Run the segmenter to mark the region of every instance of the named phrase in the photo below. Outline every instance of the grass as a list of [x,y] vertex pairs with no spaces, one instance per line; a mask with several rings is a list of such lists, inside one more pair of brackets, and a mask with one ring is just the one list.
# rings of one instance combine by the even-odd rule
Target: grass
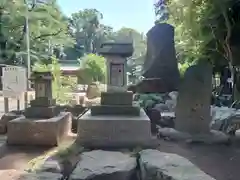
[[45,161],[50,158],[55,159],[59,162],[61,162],[67,159],[73,155],[77,155],[82,153],[84,150],[84,148],[80,146],[75,143],[68,143],[70,142],[63,144],[60,146],[52,149],[46,152],[42,155],[35,158],[28,162],[28,167],[26,170],[26,171],[31,172],[33,172],[41,168]]

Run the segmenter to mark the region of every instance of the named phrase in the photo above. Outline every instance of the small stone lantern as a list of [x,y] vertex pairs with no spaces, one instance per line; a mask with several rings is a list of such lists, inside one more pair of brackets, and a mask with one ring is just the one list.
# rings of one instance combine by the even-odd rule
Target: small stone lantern
[[52,99],[52,83],[53,77],[51,72],[33,72],[31,76],[30,80],[34,82],[35,92],[35,98],[43,97],[47,97],[48,99]]
[[126,91],[127,89],[127,57],[128,57],[132,56],[133,52],[133,44],[131,43],[126,43],[108,42],[110,43],[105,43],[101,45],[101,47],[99,51],[99,54],[103,55],[106,59],[107,75],[107,91]]
[[25,116],[29,118],[51,118],[59,114],[58,108],[56,108],[56,101],[57,100],[53,99],[52,92],[52,83],[53,77],[51,72],[33,72],[31,76],[30,80],[34,82],[35,92],[35,99],[31,101],[30,102],[30,107],[25,110]]
[[127,58],[133,54],[133,43],[121,43],[112,42],[108,43],[103,43],[98,53],[102,55],[106,58],[107,74],[107,92],[101,92],[101,104],[91,107],[91,116],[106,115],[114,115],[118,116],[119,115],[139,116],[140,111],[140,107],[133,105],[133,93],[127,91]]

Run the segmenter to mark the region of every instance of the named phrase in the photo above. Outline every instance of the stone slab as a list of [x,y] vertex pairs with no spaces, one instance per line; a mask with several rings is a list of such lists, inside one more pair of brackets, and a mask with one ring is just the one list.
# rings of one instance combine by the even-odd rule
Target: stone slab
[[25,113],[24,111],[24,115],[28,118],[51,118],[58,115],[59,114],[59,110],[56,106],[53,106],[49,107],[32,107],[26,108]]
[[133,97],[133,93],[131,92],[102,92],[101,95],[101,105],[126,105],[130,106],[132,105]]
[[95,106],[92,106],[91,109],[91,114],[92,116],[105,115],[110,115],[127,116],[125,115],[132,116],[139,116],[140,114],[140,107],[136,105],[127,106],[117,105],[99,105]]
[[33,106],[47,107],[51,106],[55,106],[56,104],[56,100],[54,99],[50,99],[47,97],[39,97],[35,99],[31,101],[30,100],[30,105]]
[[71,122],[72,124],[71,116],[72,118],[71,113],[67,112],[63,112],[57,116],[49,119],[33,119],[22,117],[13,120],[8,123],[7,128],[8,128],[7,135],[7,143],[11,145],[37,145],[54,146],[58,145],[68,136],[71,131]]
[[9,170],[0,170],[0,179],[3,180],[45,180],[43,179],[50,180],[60,180],[62,179],[62,175],[57,173],[42,172],[40,173],[29,173],[22,171],[11,169]]
[[115,115],[109,116],[111,115],[92,116],[90,111],[86,112],[84,115],[79,118],[78,123],[78,130],[77,143],[85,147],[94,148],[122,148],[147,147],[156,146],[156,142],[154,138],[151,134],[150,121],[148,117],[141,108],[140,116],[119,116]]
[[136,179],[135,176],[135,171],[137,166],[137,162],[135,157],[131,156],[131,154],[124,153],[120,152],[108,151],[99,150],[96,150],[88,152],[83,152],[81,155],[81,160],[80,160],[70,176],[69,180],[85,180],[89,179],[94,180],[131,180]]
[[147,149],[140,152],[140,156],[139,163],[141,171],[141,179],[146,180],[216,180],[201,170],[197,166],[193,164],[187,159],[176,154],[167,153],[156,150],[151,149]]

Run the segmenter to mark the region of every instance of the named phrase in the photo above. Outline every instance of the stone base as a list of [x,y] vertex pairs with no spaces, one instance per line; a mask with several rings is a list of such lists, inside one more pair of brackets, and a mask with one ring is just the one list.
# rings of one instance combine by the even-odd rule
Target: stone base
[[50,99],[46,97],[39,97],[35,99],[31,101],[30,100],[30,105],[34,107],[37,106],[44,107],[55,106],[56,104],[56,99]]
[[116,115],[108,116],[110,115],[103,116],[105,115],[97,116],[92,116],[90,111],[86,112],[78,121],[78,134],[76,142],[85,147],[90,148],[123,148],[146,147],[157,147],[157,141],[151,135],[150,125],[150,121],[148,117],[141,108],[140,116],[120,116]]
[[8,128],[7,135],[7,143],[11,145],[37,145],[54,146],[59,145],[62,141],[62,140],[66,138],[71,130],[71,114],[67,112],[63,113],[62,113],[55,117],[48,119],[26,119],[25,117],[21,117],[13,120],[9,122],[7,128]]
[[42,107],[33,107],[35,106],[27,108],[26,109],[24,115],[28,118],[37,118],[35,117],[42,118],[51,118],[56,116],[60,113],[59,108],[56,107],[58,106]]
[[91,109],[91,115],[93,116],[104,115],[108,115],[125,116],[139,116],[140,114],[140,107],[136,105],[127,106],[117,105],[100,105],[96,106],[92,106]]
[[133,93],[131,92],[102,92],[101,95],[101,105],[123,105],[130,106],[132,105],[133,97]]

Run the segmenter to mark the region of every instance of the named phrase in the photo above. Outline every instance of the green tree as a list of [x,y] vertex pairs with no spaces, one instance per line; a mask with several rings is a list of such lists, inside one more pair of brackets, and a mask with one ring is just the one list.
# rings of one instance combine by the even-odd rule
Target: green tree
[[85,71],[86,76],[88,76],[92,82],[98,81],[101,82],[105,82],[106,72],[105,58],[104,57],[93,54],[89,54],[85,56],[81,59],[81,68],[85,70],[84,73]]
[[58,63],[58,59],[54,58],[56,57],[51,57],[51,63],[47,64],[45,64],[41,62],[36,62],[33,66],[33,71],[40,72],[52,72],[53,78],[52,86],[53,96],[57,101],[59,103],[68,103],[70,99],[67,95],[66,93],[70,92],[71,90],[70,88],[71,84],[66,84],[66,78],[63,77],[62,74],[60,67],[60,64]]
[[[4,0],[0,2],[0,39],[1,63],[12,64],[24,63],[24,61],[21,63],[19,58],[26,56],[26,39],[25,41],[26,33],[26,17],[28,14],[29,20],[30,40],[31,60],[39,60],[44,55],[45,59],[47,54],[49,54],[49,41],[51,41],[52,46],[59,44],[67,44],[73,42],[69,36],[68,31],[68,25],[67,20],[61,12],[55,1],[50,1],[44,4],[32,4],[31,8],[26,6],[23,0],[15,1],[17,0]],[[27,14],[27,7],[29,9]]]
[[112,32],[112,28],[108,26],[106,26],[100,22],[103,18],[103,14],[96,9],[85,9],[72,14],[70,20],[70,28],[72,31],[73,38],[74,36],[76,40],[76,44],[79,46],[83,46],[86,53],[96,53],[102,42],[106,40],[108,36],[110,36]]

